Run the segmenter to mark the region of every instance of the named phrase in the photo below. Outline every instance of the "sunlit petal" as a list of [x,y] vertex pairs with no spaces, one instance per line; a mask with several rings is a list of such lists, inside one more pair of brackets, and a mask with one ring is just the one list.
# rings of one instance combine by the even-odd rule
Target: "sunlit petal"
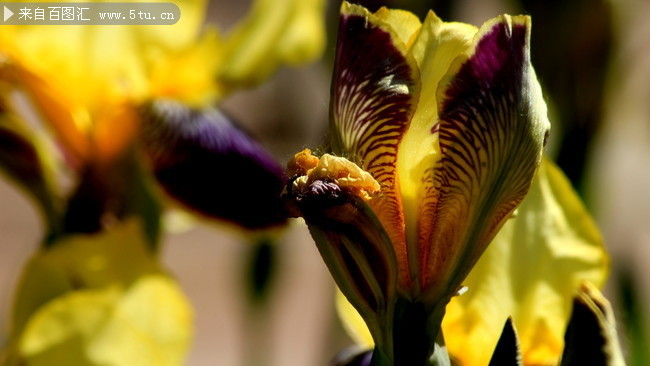
[[395,249],[400,270],[400,282],[407,285],[410,281],[404,231],[404,219],[402,213],[396,170],[398,146],[402,136],[408,125],[417,102],[420,87],[417,68],[414,58],[407,53],[406,46],[388,24],[378,17],[358,6],[342,3],[335,67],[332,85],[331,116],[332,136],[335,153],[350,157],[381,184],[383,196],[373,199],[370,204],[390,236]]
[[59,239],[47,250],[43,249],[31,258],[24,270],[16,296],[12,319],[12,334],[18,335],[37,309],[47,302],[64,293],[76,288],[99,288],[115,284],[127,285],[141,275],[160,271],[158,266],[148,250],[148,246],[142,226],[138,220],[130,220],[102,233],[89,235],[85,234],[74,235]]
[[151,72],[150,91],[150,97],[156,99],[174,99],[195,107],[205,106],[213,103],[224,95],[224,91],[215,76],[223,56],[220,51],[223,46],[223,41],[215,29],[207,29],[196,43],[187,48],[160,58],[154,65]]
[[179,366],[183,364],[191,337],[191,312],[188,302],[174,281],[163,275],[142,276],[124,290],[116,286],[103,289],[79,290],[68,293],[49,302],[39,309],[30,320],[21,339],[18,358],[27,364],[36,366],[63,365],[90,366],[118,366],[122,365]]
[[382,20],[384,24],[388,24],[394,33],[398,38],[408,49],[415,38],[418,34],[422,24],[416,15],[407,11],[399,9],[391,9],[383,7],[373,14],[378,18]]
[[226,37],[226,42],[223,52],[223,63],[219,75],[219,80],[230,90],[240,87],[253,85],[265,79],[281,65],[286,63],[293,65],[313,60],[320,56],[325,46],[324,13],[325,2],[321,0],[255,0],[250,12],[231,34]]
[[540,161],[549,125],[540,86],[530,63],[529,45],[530,31],[530,18],[503,15],[485,23],[475,38],[473,48],[455,61],[441,83],[438,93],[440,141],[442,157],[434,177],[435,185],[439,188],[431,243],[421,243],[420,257],[422,264],[421,283],[430,298],[453,294],[496,233],[526,194]]
[[570,314],[572,300],[583,279],[602,287],[608,271],[608,260],[598,230],[566,178],[551,162],[545,159],[527,197],[517,211],[517,216],[507,222],[488,248],[464,282],[469,289],[464,295],[452,299],[443,322],[443,330],[450,353],[462,360],[464,365],[487,364],[497,342],[505,320],[511,315],[520,338],[525,363],[530,365],[545,364],[556,364],[562,351],[564,331]]
[[418,64],[421,81],[421,92],[414,115],[399,147],[397,166],[404,214],[406,222],[411,268],[418,268],[420,264],[417,259],[418,243],[430,243],[436,192],[433,182],[433,170],[440,157],[438,138],[437,90],[440,82],[454,59],[469,48],[477,29],[470,25],[459,23],[446,23],[439,19],[433,12],[429,12],[419,32],[412,41],[409,51]]
[[[114,110],[124,110],[125,105],[141,100],[151,92],[150,77],[151,70],[167,56],[184,50],[194,41],[202,24],[206,2],[202,0],[176,1],[183,15],[176,24],[155,26],[81,25],[24,25],[9,29],[0,39],[0,50],[15,66],[15,83],[33,99],[36,108],[54,129],[71,156],[79,160],[86,160],[90,157],[111,158],[125,146],[125,142],[133,136],[133,123]],[[105,123],[113,129],[111,134],[100,132],[95,136],[93,130],[97,124]],[[95,149],[94,140],[110,136]]]

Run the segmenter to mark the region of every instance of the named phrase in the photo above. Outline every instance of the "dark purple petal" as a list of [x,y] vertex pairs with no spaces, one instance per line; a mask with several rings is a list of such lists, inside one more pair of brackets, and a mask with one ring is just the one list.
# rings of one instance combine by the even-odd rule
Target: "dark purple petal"
[[167,193],[188,208],[213,218],[227,221],[249,229],[263,228],[285,222],[286,214],[280,196],[286,181],[282,167],[261,145],[231,122],[225,115],[213,108],[193,109],[174,101],[155,101],[145,107],[142,120],[141,143],[156,178]]

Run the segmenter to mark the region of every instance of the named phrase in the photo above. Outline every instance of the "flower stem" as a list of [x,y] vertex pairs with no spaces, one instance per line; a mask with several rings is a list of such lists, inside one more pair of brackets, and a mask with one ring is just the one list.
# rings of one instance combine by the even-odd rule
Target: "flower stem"
[[392,332],[392,350],[385,350],[375,348],[370,366],[438,366],[449,365],[449,360],[440,331],[440,327],[446,303],[440,305],[432,311],[428,309],[421,303],[399,298],[395,305],[395,314]]

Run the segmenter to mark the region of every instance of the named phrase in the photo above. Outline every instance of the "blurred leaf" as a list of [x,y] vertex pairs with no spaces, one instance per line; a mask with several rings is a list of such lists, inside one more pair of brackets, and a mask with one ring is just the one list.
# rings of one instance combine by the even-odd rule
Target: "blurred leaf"
[[58,215],[53,191],[48,174],[47,166],[43,158],[43,152],[36,146],[37,140],[30,137],[28,133],[5,122],[4,119],[9,117],[3,115],[0,109],[0,170],[4,171],[16,184],[27,192],[36,202],[44,217],[50,236],[55,236],[58,231]]
[[273,279],[275,275],[277,263],[276,253],[277,249],[274,243],[268,239],[263,239],[251,247],[249,262],[247,268],[248,286],[251,299],[256,303],[263,303],[266,298],[272,284]]
[[565,334],[565,346],[561,362],[562,366],[586,365],[595,366],[625,366],[616,333],[616,325],[610,304],[593,285],[585,283],[574,300],[571,318]]
[[650,365],[650,350],[647,346],[650,345],[650,337],[648,334],[646,326],[648,317],[642,306],[639,296],[641,288],[638,285],[638,280],[634,278],[628,269],[624,269],[619,276],[618,285],[622,318],[627,335],[627,339],[629,347],[629,364],[632,366],[643,366]]

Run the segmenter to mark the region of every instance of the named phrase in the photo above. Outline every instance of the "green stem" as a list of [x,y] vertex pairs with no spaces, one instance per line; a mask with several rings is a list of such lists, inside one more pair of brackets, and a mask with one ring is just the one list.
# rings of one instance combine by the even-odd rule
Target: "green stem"
[[449,360],[440,331],[440,327],[444,313],[446,302],[439,305],[432,310],[425,307],[422,303],[414,302],[404,299],[399,299],[395,305],[394,321],[392,331],[392,350],[385,350],[375,348],[370,366],[438,366],[449,365]]

